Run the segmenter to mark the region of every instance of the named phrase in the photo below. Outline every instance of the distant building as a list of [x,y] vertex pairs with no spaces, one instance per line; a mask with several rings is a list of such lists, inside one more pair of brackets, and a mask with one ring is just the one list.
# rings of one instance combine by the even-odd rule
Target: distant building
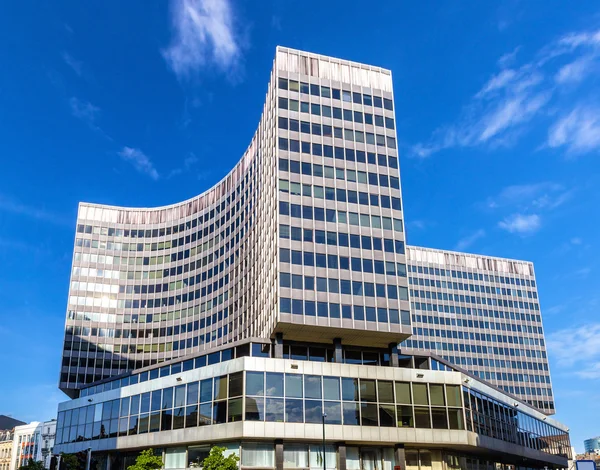
[[11,467],[7,470],[16,470],[30,459],[37,461],[42,461],[46,469],[50,469],[50,462],[54,445],[56,430],[56,420],[42,422],[34,422],[20,426],[15,427],[12,443]]
[[585,440],[584,443],[585,452],[587,453],[596,452],[600,452],[600,436],[598,436]]
[[0,470],[10,470],[11,457],[13,441],[13,434],[12,430],[5,430],[0,432]]
[[23,425],[26,424],[25,422],[15,419],[9,416],[4,415],[0,415],[0,431],[13,430],[15,426]]

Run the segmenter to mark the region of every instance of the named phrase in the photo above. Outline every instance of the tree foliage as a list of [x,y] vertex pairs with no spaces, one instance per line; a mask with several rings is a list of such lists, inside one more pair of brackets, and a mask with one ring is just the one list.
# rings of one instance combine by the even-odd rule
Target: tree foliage
[[18,470],[44,470],[44,465],[42,461],[35,461],[31,458],[29,458],[26,464],[21,466],[20,466]]
[[154,470],[161,469],[163,465],[162,458],[161,456],[155,455],[153,449],[150,448],[142,451],[137,457],[134,465],[129,466],[127,470]]
[[236,454],[231,454],[226,457],[224,455],[225,447],[212,446],[209,455],[203,460],[203,470],[237,470],[239,458]]
[[61,453],[61,468],[64,468],[66,470],[79,470],[81,465],[79,460],[75,454],[71,454]]

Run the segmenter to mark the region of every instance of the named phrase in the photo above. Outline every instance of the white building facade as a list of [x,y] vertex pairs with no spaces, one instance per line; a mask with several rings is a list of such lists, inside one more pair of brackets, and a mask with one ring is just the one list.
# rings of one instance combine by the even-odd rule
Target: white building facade
[[17,470],[21,465],[26,465],[29,459],[43,462],[45,468],[49,470],[54,447],[56,432],[56,419],[44,422],[34,422],[24,425],[15,427],[14,432],[11,456],[11,466],[10,470]]

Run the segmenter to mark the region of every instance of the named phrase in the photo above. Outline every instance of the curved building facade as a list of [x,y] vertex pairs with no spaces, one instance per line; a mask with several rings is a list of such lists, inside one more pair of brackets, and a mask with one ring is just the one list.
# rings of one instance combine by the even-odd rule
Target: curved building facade
[[[251,144],[234,170],[212,189],[186,202],[155,209],[130,209],[81,203],[79,208],[60,385],[73,399],[59,404],[55,453],[88,453],[91,469],[118,470],[129,468],[139,450],[151,447],[162,455],[165,469],[199,468],[213,444],[239,456],[241,470],[517,470],[566,468],[570,450],[568,430],[486,376],[485,369],[466,370],[454,355],[431,353],[418,335],[408,350],[397,347],[411,336],[413,324],[426,323],[414,304],[411,315],[407,272],[411,273],[412,300],[423,263],[415,256],[407,263],[391,75],[386,69],[278,47],[261,120]],[[474,336],[466,343],[477,349],[488,339]],[[472,326],[467,322],[453,325],[463,332]]]
[[292,335],[297,340],[339,340],[358,346],[385,346],[408,337],[410,327],[403,220],[393,102],[391,72],[379,68],[278,48],[261,120],[251,144],[236,167],[222,181],[203,194],[180,204],[152,209],[133,209],[83,203],[79,206],[60,387],[72,396],[86,384],[248,337],[272,338]]

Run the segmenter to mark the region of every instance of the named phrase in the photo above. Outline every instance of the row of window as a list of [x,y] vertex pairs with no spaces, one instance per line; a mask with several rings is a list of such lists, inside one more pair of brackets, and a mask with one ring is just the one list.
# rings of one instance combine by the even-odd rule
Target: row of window
[[[368,282],[354,281],[343,279],[319,277],[296,275],[286,273],[280,273],[280,287],[297,289],[305,291],[348,295],[384,298],[398,300],[398,286],[393,284],[372,283]],[[407,296],[401,295],[401,300],[408,300]]]
[[[516,320],[520,322],[541,322],[541,316],[538,314],[533,314],[499,310],[478,309],[467,307],[461,307],[456,313],[464,315],[470,315],[491,318],[496,318]],[[429,315],[425,315],[417,314],[414,318],[415,321],[425,323],[452,326],[460,325],[464,326],[484,328],[488,328],[489,324],[480,320],[461,320],[463,323],[458,323],[458,318],[441,317]],[[516,323],[496,323],[496,329],[505,331],[509,331],[514,328],[508,325],[513,325]],[[517,323],[517,331],[521,331],[518,327],[523,323]]]
[[[279,251],[280,262],[319,268],[327,268],[345,270],[350,270],[354,272],[360,272],[380,274],[387,274],[389,267],[389,272],[392,273],[392,266],[383,261],[356,257],[339,256],[335,254],[330,254],[316,253],[308,251],[294,250],[282,247]],[[404,268],[403,263],[396,263],[395,275],[404,276]],[[395,240],[396,253],[403,253],[401,250],[403,242]],[[408,301],[408,288],[404,287],[405,296]]]
[[[281,215],[308,220],[346,224],[354,226],[369,227],[378,229],[402,231],[402,223],[401,219],[394,219],[377,215],[362,214],[337,210],[290,203],[285,201],[279,201],[279,211]],[[386,239],[384,241],[384,251],[387,251],[385,247]],[[404,243],[397,240],[396,243]],[[402,248],[402,254],[404,254],[404,248]],[[393,222],[395,222],[395,229],[393,223]]]
[[[461,290],[479,293],[479,292],[484,293],[525,298],[526,297],[530,299],[537,299],[537,292],[533,291],[490,286],[476,284],[435,280],[426,278],[419,278],[411,276],[410,279],[410,284],[428,287],[435,287],[445,289]],[[436,296],[435,292],[426,293],[428,299],[431,296]],[[438,299],[439,299],[440,293],[437,293]]]
[[[477,296],[459,295],[453,301],[475,305],[487,305],[492,307],[517,308],[529,310],[539,311],[539,303],[516,301],[503,299],[491,298],[486,298]],[[413,302],[413,307],[415,311],[430,312],[458,313],[462,310],[460,306],[423,302]]]
[[[279,225],[281,239],[288,239],[322,245],[348,247],[357,249],[383,251],[386,243],[388,245],[385,251],[394,252],[392,240],[364,235],[350,234],[346,233],[304,228],[283,224]],[[393,219],[395,228],[399,224],[401,225],[401,220],[397,219]],[[402,272],[402,276],[406,277],[406,265],[403,265]],[[392,266],[390,271],[396,271]]]
[[[338,180],[345,180],[362,184],[368,184],[372,186],[390,187],[395,189],[399,189],[399,178],[395,176],[389,176],[383,173],[367,172],[351,169],[346,169],[309,162],[302,162],[297,160],[279,157],[279,170],[296,174],[326,178],[334,178]],[[349,155],[355,156],[354,151],[350,149],[345,150],[347,160]],[[336,147],[336,158],[338,158],[337,153],[338,149],[341,153],[343,159],[344,149]],[[333,157],[333,147],[330,155],[324,155]],[[363,159],[366,154],[361,153]]]
[[[241,184],[227,196],[227,199],[222,201],[219,205],[191,220],[168,227],[149,229],[120,228],[86,225],[88,224],[78,224],[76,229],[77,233],[81,233],[113,237],[138,238],[153,238],[169,236],[189,230],[205,223],[214,218],[219,218],[219,215],[229,209],[227,213],[221,217],[221,225],[244,206],[244,202],[248,200],[248,196],[252,191],[252,181],[248,186],[248,177],[252,175],[252,166],[245,178],[241,180]],[[235,203],[236,195],[242,197]],[[211,228],[210,233],[214,232]]]
[[[279,98],[280,109],[287,109],[283,106],[287,106],[292,111],[298,111],[316,116],[320,116],[342,120],[362,124],[372,125],[393,130],[395,129],[393,118],[366,112],[333,106],[317,103],[312,103],[300,101],[298,107],[298,101],[293,99]],[[317,135],[332,136],[331,125],[321,124],[284,117],[279,117],[278,122],[278,128],[280,129]]]
[[515,285],[519,286],[536,287],[536,283],[535,280],[525,279],[503,276],[473,272],[469,272],[439,268],[411,265],[411,272],[421,274],[427,274],[445,277],[449,277],[461,279],[478,280],[488,282],[492,282]]
[[349,305],[330,302],[320,302],[280,297],[280,312],[289,314],[335,318],[353,319],[356,321],[364,321],[377,322],[383,324],[400,324],[410,326],[410,312],[396,309],[355,305]]
[[401,210],[401,205],[400,198],[392,197],[385,195],[369,194],[369,193],[346,189],[292,182],[285,179],[279,179],[279,191],[282,193],[301,196],[313,197],[317,199],[324,199],[332,201],[344,202],[369,206],[386,208],[387,209]]
[[[525,337],[521,340],[515,339],[523,336],[512,336],[513,340],[506,339],[511,336],[496,334],[450,330],[451,331],[429,328],[423,328],[419,326],[414,329],[414,334],[419,335],[432,336],[446,338],[464,339],[473,341],[502,342],[507,342],[526,345],[534,344],[539,345],[539,343],[532,338]],[[474,322],[460,319],[455,319],[459,327],[471,327],[480,328],[477,321]],[[497,331],[507,331],[505,327],[510,325],[500,324],[492,322],[489,324],[485,321],[485,330],[491,328],[493,331],[497,326]],[[513,331],[518,330],[513,323]],[[484,322],[480,322],[482,330]],[[521,332],[520,324],[519,326],[519,332]],[[503,329],[500,329],[500,325],[502,325]],[[501,335],[503,339],[498,339]]]
[[311,84],[283,78],[278,78],[278,89],[287,90],[317,97],[339,100],[345,102],[385,109],[389,110],[393,110],[393,103],[391,99],[383,98],[380,96],[349,91],[341,89],[322,86],[313,83]]

